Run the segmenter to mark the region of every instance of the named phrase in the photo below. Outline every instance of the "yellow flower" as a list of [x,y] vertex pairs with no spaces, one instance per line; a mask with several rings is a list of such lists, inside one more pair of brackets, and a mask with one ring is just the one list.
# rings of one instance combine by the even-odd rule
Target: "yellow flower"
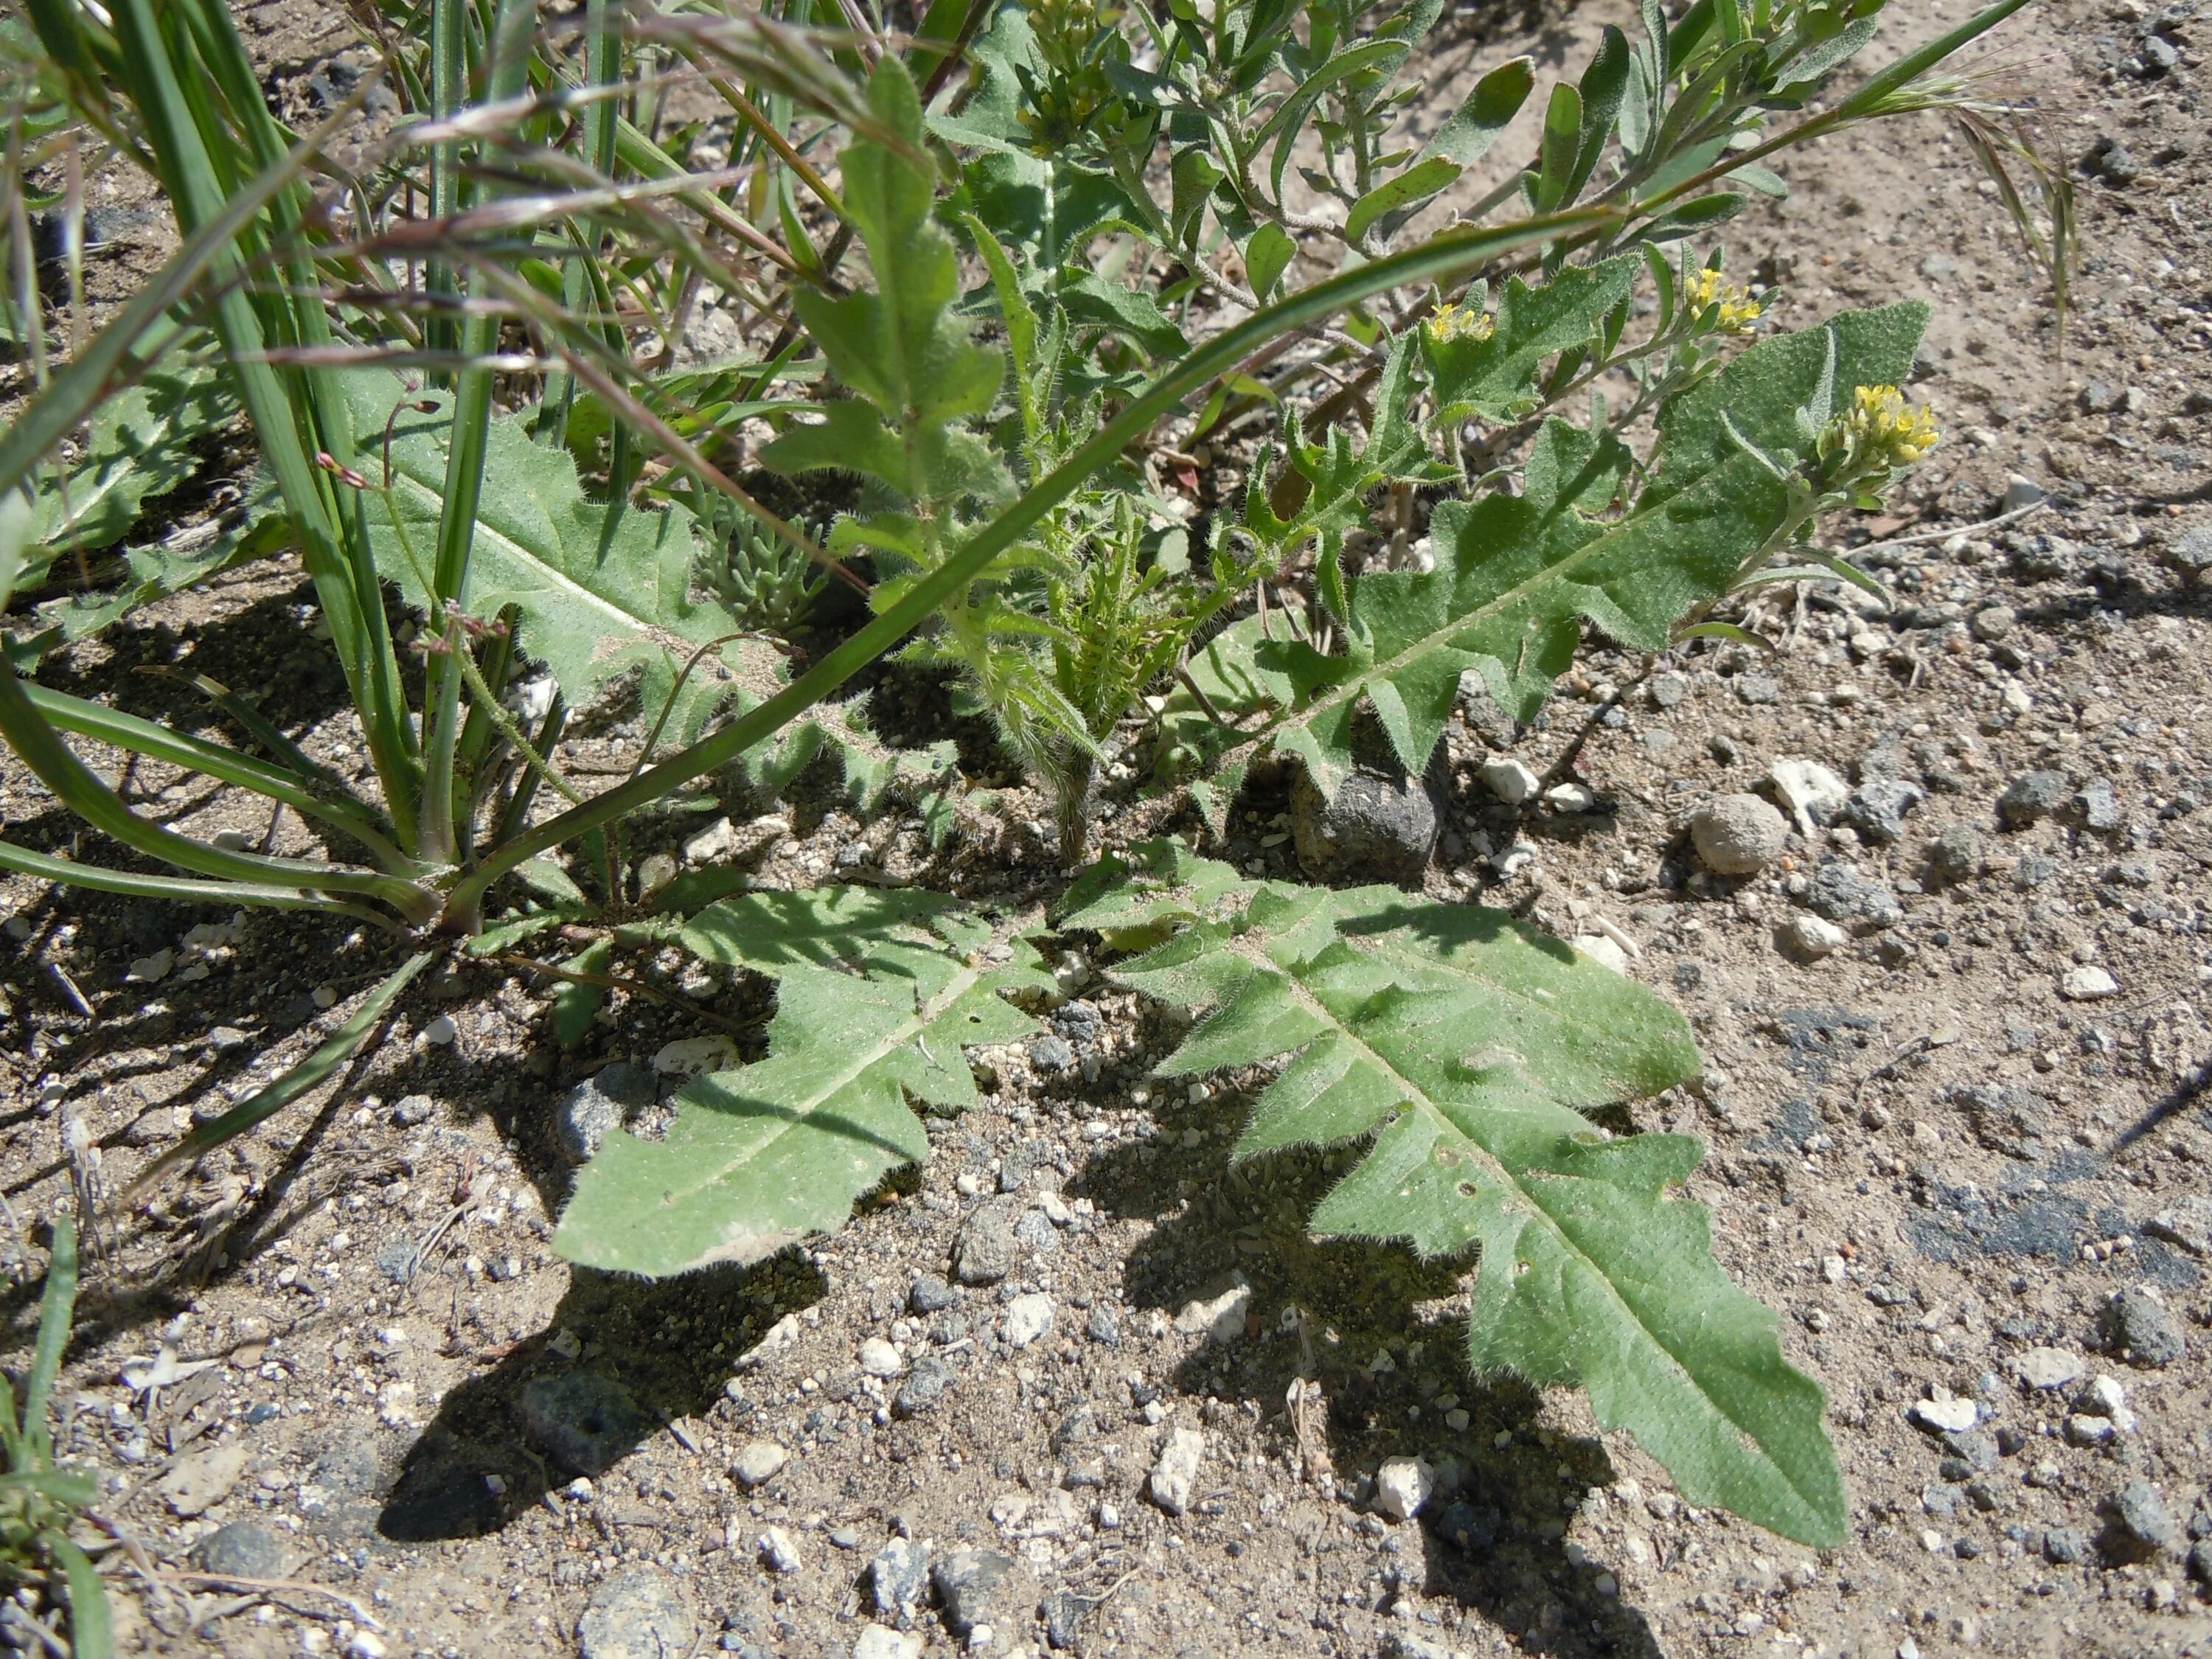
[[1750,297],[1747,289],[1726,283],[1720,270],[1703,268],[1690,282],[1685,293],[1690,312],[1697,315],[1717,303],[1720,308],[1714,324],[1719,332],[1731,334],[1747,332],[1763,313],[1762,304]]
[[1844,417],[1846,440],[1854,451],[1869,459],[1894,469],[1917,463],[1936,447],[1941,437],[1931,410],[1926,405],[1910,406],[1896,386],[1885,385],[1856,388],[1851,410]]
[[1494,320],[1489,313],[1479,308],[1470,308],[1454,303],[1446,303],[1422,325],[1431,343],[1439,344],[1454,340],[1483,341],[1490,338],[1494,331]]

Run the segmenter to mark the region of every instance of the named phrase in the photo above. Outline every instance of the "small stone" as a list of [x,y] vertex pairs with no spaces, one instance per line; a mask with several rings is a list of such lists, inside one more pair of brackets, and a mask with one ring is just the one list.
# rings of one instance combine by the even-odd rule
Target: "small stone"
[[1119,1348],[1120,1329],[1118,1316],[1114,1309],[1102,1304],[1092,1310],[1086,1322],[1085,1332],[1090,1340],[1109,1348]]
[[1034,1255],[1048,1255],[1056,1253],[1060,1247],[1060,1238],[1050,1217],[1042,1207],[1027,1209],[1014,1221],[1012,1231],[1018,1247]]
[[2048,492],[2031,480],[2016,474],[2011,476],[2001,498],[2000,512],[2008,514],[2021,511],[2049,499]]
[[879,1625],[869,1625],[861,1633],[853,1648],[853,1659],[920,1659],[924,1650],[924,1639],[921,1632],[896,1631]]
[[187,1456],[175,1465],[159,1484],[158,1490],[174,1515],[187,1518],[198,1516],[228,1495],[243,1476],[247,1464],[247,1449],[241,1441],[231,1441]]
[[1204,1435],[1197,1430],[1179,1426],[1171,1431],[1149,1476],[1148,1489],[1152,1500],[1169,1515],[1180,1516],[1188,1511],[1205,1448]]
[[1505,758],[1486,761],[1480,769],[1485,784],[1497,798],[1506,804],[1516,805],[1525,803],[1537,793],[1541,781],[1534,771],[1517,760]]
[[521,1389],[516,1408],[524,1432],[568,1474],[595,1478],[641,1443],[657,1425],[620,1382],[596,1371],[574,1370],[558,1376],[536,1377]]
[[939,1404],[954,1380],[950,1368],[935,1356],[926,1356],[917,1360],[903,1382],[893,1402],[896,1413],[905,1419],[924,1414]]
[[1782,685],[1775,676],[1761,673],[1747,673],[1736,676],[1733,683],[1733,689],[1740,701],[1750,706],[1768,706],[1779,702]]
[[[2212,580],[2212,526],[2201,526],[2186,532],[2169,545],[2166,554],[2166,562],[2186,577],[2193,577],[2202,580]],[[2206,399],[2208,408],[2212,408],[2212,399]],[[2191,396],[2202,398],[2204,394],[2197,393]]]
[[696,1622],[678,1581],[655,1566],[632,1567],[602,1582],[593,1591],[576,1630],[582,1659],[667,1659],[689,1653],[697,1638]]
[[956,1299],[956,1292],[944,1279],[933,1274],[924,1274],[915,1279],[909,1291],[908,1304],[914,1312],[923,1315],[934,1314],[951,1306]]
[[1031,1292],[1017,1297],[1007,1306],[1003,1326],[1004,1339],[1010,1346],[1019,1349],[1028,1346],[1051,1332],[1055,1314],[1052,1297],[1041,1292]]
[[1015,1264],[1020,1249],[1013,1231],[1012,1206],[994,1202],[979,1206],[963,1225],[954,1248],[955,1274],[962,1284],[977,1286],[995,1284],[1006,1277]]
[[2091,1446],[2103,1443],[2113,1438],[2117,1431],[2116,1425],[2108,1417],[2075,1412],[2065,1419],[2065,1437],[2070,1443],[2079,1446]]
[[2045,1559],[2052,1565],[2078,1565],[2087,1559],[2090,1550],[2087,1535],[2080,1528],[2057,1527],[2045,1530],[2042,1543],[2042,1552]]
[[967,1639],[979,1626],[995,1625],[1008,1610],[1004,1605],[1014,1565],[1011,1557],[994,1550],[967,1549],[951,1553],[935,1562],[932,1574],[947,1625],[956,1636]]
[[226,1524],[201,1538],[192,1547],[190,1557],[201,1571],[208,1573],[250,1579],[274,1579],[284,1577],[287,1562],[285,1547],[274,1533],[254,1522],[239,1521]]
[[797,1541],[788,1530],[780,1526],[771,1526],[762,1534],[757,1542],[757,1551],[763,1563],[776,1574],[787,1576],[799,1572],[803,1564]]
[[1401,1457],[1386,1460],[1377,1472],[1375,1505],[1381,1512],[1397,1521],[1407,1521],[1418,1513],[1437,1486],[1433,1469],[1425,1462],[1416,1458]]
[[1803,960],[1817,960],[1830,955],[1848,943],[1850,936],[1841,927],[1808,912],[1796,912],[1777,928],[1777,945],[1787,954]]
[[1567,782],[1555,787],[1545,793],[1545,800],[1559,811],[1571,815],[1585,814],[1594,810],[1598,798],[1594,791],[1581,783]]
[[441,1013],[434,1017],[421,1027],[420,1036],[422,1042],[433,1047],[446,1047],[454,1043],[458,1036],[458,1026],[452,1016]]
[[1938,1433],[1959,1433],[1973,1427],[1978,1417],[1978,1407],[1971,1398],[1954,1396],[1939,1389],[1932,1398],[1915,1402],[1908,1412],[1913,1421],[1923,1429]]
[[775,1441],[757,1439],[749,1442],[740,1449],[732,1462],[732,1472],[741,1486],[749,1491],[763,1486],[775,1477],[788,1462],[788,1451]]
[[872,1560],[869,1569],[870,1589],[872,1604],[879,1616],[906,1617],[925,1600],[927,1590],[931,1552],[927,1543],[896,1537],[888,1541]]
[[1955,275],[1958,268],[1956,260],[1948,255],[1933,252],[1920,262],[1918,269],[1921,276],[1930,282],[1945,280]]
[[1867,780],[1852,795],[1841,817],[1869,843],[1879,846],[1893,845],[1904,837],[1904,816],[1925,799],[1925,792],[1917,785],[1899,778],[1876,777]]
[[2035,1346],[2021,1354],[2014,1362],[2014,1370],[2024,1387],[2044,1391],[2064,1388],[2079,1380],[2087,1367],[2081,1355],[2052,1346]]
[[623,1127],[630,1110],[649,1105],[657,1098],[657,1085],[652,1073],[644,1067],[617,1061],[574,1085],[556,1104],[553,1115],[554,1134],[563,1153],[572,1163],[583,1164],[596,1155],[606,1136]]
[[688,839],[683,845],[684,861],[695,866],[714,864],[726,859],[735,853],[740,842],[739,836],[730,817],[724,817]]
[[2188,1347],[2183,1332],[2168,1310],[2140,1287],[2124,1290],[2107,1304],[2104,1311],[2104,1330],[2108,1348],[2135,1364],[2150,1368],[2165,1368],[2185,1357]]
[[1789,825],[1780,812],[1760,797],[1746,793],[1721,796],[1700,806],[1692,816],[1690,828],[1694,847],[1707,867],[1725,877],[1754,874],[1781,854],[1787,842]]
[[637,883],[641,897],[650,897],[673,882],[679,872],[679,866],[676,859],[665,852],[655,852],[641,860],[637,866]]
[[1243,1336],[1252,1294],[1249,1286],[1238,1283],[1211,1298],[1195,1299],[1185,1304],[1174,1320],[1175,1329],[1187,1335],[1206,1332],[1214,1343],[1228,1343]]
[[1576,951],[1592,959],[1613,972],[1626,976],[1629,968],[1628,953],[1617,940],[1605,934],[1581,934],[1571,939],[1570,944]]
[[2098,779],[2092,781],[2073,796],[2070,803],[2087,829],[2101,833],[2118,830],[2125,823],[2125,814],[2109,781]]
[[1959,824],[1945,829],[1929,848],[1929,871],[1940,885],[1954,885],[1972,880],[1980,874],[1985,853],[1980,835],[1969,825]]
[[2166,1555],[2179,1557],[2188,1547],[2185,1535],[2157,1489],[2145,1480],[2132,1480],[2103,1506],[2108,1522],[2101,1541],[2106,1557],[2115,1561],[2145,1561]]
[[1905,919],[1902,905],[1890,889],[1873,881],[1847,863],[1832,860],[1823,864],[1814,876],[1806,902],[1814,912],[1856,933],[1876,932],[1896,926]]
[[1420,882],[1430,861],[1439,830],[1437,810],[1422,780],[1402,775],[1389,776],[1358,770],[1345,777],[1334,797],[1327,798],[1303,769],[1292,785],[1291,804],[1291,832],[1301,866],[1315,879],[1360,875],[1409,886]]
[[904,1369],[904,1361],[898,1351],[891,1343],[881,1338],[870,1338],[861,1344],[858,1352],[860,1367],[866,1375],[880,1378],[887,1378],[899,1375]]
[[2069,1000],[2082,1001],[2107,1000],[2119,994],[2119,986],[2112,975],[2101,967],[2092,964],[2075,968],[2064,974],[2060,983],[2060,994]]
[[1077,1061],[1073,1048],[1065,1038],[1053,1033],[1043,1033],[1031,1039],[1029,1047],[1029,1055],[1033,1070],[1049,1075],[1061,1075],[1075,1070]]
[[436,1102],[427,1094],[415,1093],[403,1097],[397,1103],[392,1112],[392,1121],[397,1127],[410,1127],[428,1122],[436,1113]]
[[2065,775],[2055,770],[2030,771],[2014,781],[1999,798],[1996,810],[2000,820],[2008,829],[2023,829],[2059,812],[2065,805],[2071,787]]
[[1094,1605],[1091,1600],[1066,1589],[1059,1589],[1046,1597],[1039,1610],[1045,1624],[1048,1644],[1054,1651],[1066,1651],[1077,1647],[1084,1621]]
[[1976,611],[1968,624],[1974,636],[1982,641],[1991,643],[2007,637],[2015,631],[2018,616],[2012,607],[1996,604]]
[[1775,762],[1767,774],[1767,782],[1809,840],[1817,828],[1830,823],[1849,801],[1850,791],[1844,781],[1828,768],[1808,759],[1789,758]]
[[1651,706],[1662,711],[1673,710],[1686,700],[1689,688],[1688,678],[1678,672],[1668,671],[1654,676],[1645,687]]
[[346,1659],[388,1659],[389,1649],[382,1638],[366,1630],[358,1630],[347,1638],[343,1652]]
[[2212,1199],[2191,1194],[2178,1200],[2173,1206],[2157,1213],[2144,1224],[2146,1232],[2199,1256],[2212,1255]]

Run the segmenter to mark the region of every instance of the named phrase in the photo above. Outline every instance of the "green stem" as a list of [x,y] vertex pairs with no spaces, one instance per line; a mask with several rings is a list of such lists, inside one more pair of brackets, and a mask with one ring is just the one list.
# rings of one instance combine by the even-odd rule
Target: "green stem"
[[713,734],[635,777],[525,833],[498,849],[456,885],[448,899],[447,925],[465,924],[490,884],[526,860],[639,809],[744,753],[833,692],[951,601],[1055,507],[1196,390],[1282,332],[1330,316],[1389,288],[1437,281],[1508,252],[1601,223],[1613,216],[1582,209],[1493,229],[1467,227],[1441,234],[1424,246],[1365,264],[1289,296],[1199,347],[1130,404],[1062,465],[915,584],[904,597],[787,687]]

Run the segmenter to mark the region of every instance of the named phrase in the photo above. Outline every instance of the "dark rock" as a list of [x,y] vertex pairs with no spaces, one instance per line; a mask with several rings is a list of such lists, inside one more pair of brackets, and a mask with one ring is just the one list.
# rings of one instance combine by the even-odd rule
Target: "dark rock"
[[378,1268],[386,1279],[393,1284],[404,1285],[411,1280],[419,1267],[421,1252],[417,1242],[410,1234],[401,1232],[388,1237],[379,1244],[376,1259]]
[[1086,1325],[1086,1334],[1091,1340],[1109,1348],[1118,1348],[1120,1339],[1118,1316],[1111,1307],[1102,1304],[1091,1311]]
[[927,1543],[896,1537],[886,1543],[872,1559],[869,1567],[870,1593],[876,1613],[889,1617],[909,1613],[927,1598],[931,1553]]
[[2124,143],[2110,135],[2100,135],[2090,149],[2084,165],[2092,174],[2117,187],[2124,187],[2133,183],[2141,174],[2140,165]]
[[1044,1621],[1048,1643],[1054,1651],[1065,1651],[1076,1647],[1083,1623],[1094,1604],[1089,1600],[1066,1589],[1055,1590],[1041,1603],[1039,1613]]
[[697,1636],[696,1621],[677,1580],[656,1566],[633,1567],[605,1580],[594,1589],[576,1631],[581,1659],[674,1659],[690,1653]]
[[1052,1074],[1063,1074],[1075,1070],[1076,1058],[1073,1046],[1063,1037],[1055,1034],[1040,1034],[1031,1039],[1029,1048],[1030,1060],[1033,1067],[1039,1072]]
[[932,1576],[948,1627],[963,1641],[978,1625],[995,1625],[1002,1621],[1000,1616],[1014,1563],[1009,1556],[994,1550],[969,1549],[952,1552],[933,1565]]
[[[2185,576],[2203,580],[2212,574],[2212,526],[2202,526],[2187,532],[2168,545],[2165,556],[2166,562]],[[2204,396],[2205,412],[2212,412],[2212,395],[2192,394],[2192,398]]]
[[554,1134],[564,1155],[573,1163],[583,1164],[594,1156],[607,1135],[623,1126],[630,1111],[652,1103],[657,1097],[657,1083],[649,1069],[618,1061],[572,1087],[556,1104],[553,1114]]
[[938,1406],[953,1382],[953,1371],[941,1360],[933,1356],[925,1356],[916,1360],[901,1386],[893,1403],[895,1412],[902,1418],[912,1418],[927,1413]]
[[1024,1212],[1014,1223],[1013,1235],[1020,1248],[1032,1255],[1048,1255],[1055,1253],[1060,1249],[1058,1231],[1042,1210],[1032,1208]]
[[1516,721],[1497,701],[1478,670],[1468,670],[1462,674],[1457,692],[1457,702],[1470,728],[1493,749],[1509,749],[1520,736]]
[[1999,819],[2007,828],[2023,829],[2059,812],[2066,805],[2070,786],[2064,773],[2043,769],[2025,774],[2006,789],[1996,802]]
[[2022,856],[2015,866],[2013,879],[2014,886],[2020,890],[2028,890],[2050,880],[2059,872],[2061,866],[2056,860],[2042,853],[2029,853]]
[[1061,1450],[1097,1437],[1100,1428],[1096,1406],[1085,1401],[1068,1413],[1052,1431],[1051,1443],[1054,1449]]
[[1479,1505],[1462,1500],[1449,1504],[1437,1521],[1437,1530],[1441,1537],[1461,1550],[1474,1554],[1487,1554],[1495,1548],[1504,1522],[1502,1512],[1495,1507]]
[[2104,1337],[2110,1350],[2136,1365],[2163,1369],[2186,1355],[2185,1336],[2168,1310],[2139,1287],[2121,1291],[2103,1310]]
[[397,1127],[411,1127],[428,1121],[435,1115],[436,1103],[427,1094],[415,1093],[404,1097],[398,1101],[392,1115],[392,1121]]
[[1013,1231],[1014,1211],[1012,1206],[996,1201],[980,1206],[963,1225],[954,1246],[955,1275],[963,1285],[988,1285],[1002,1280],[1012,1271],[1020,1249]]
[[1904,836],[1904,816],[1925,799],[1925,791],[1917,785],[1899,778],[1875,777],[1859,786],[1844,809],[1843,818],[1873,845],[1893,845]]
[[285,1576],[286,1552],[283,1542],[266,1528],[252,1522],[237,1521],[224,1525],[198,1540],[191,1553],[191,1559],[200,1570],[208,1573],[256,1579],[276,1579]]
[[2179,1556],[2186,1547],[2184,1534],[2158,1491],[2145,1480],[2132,1480],[2102,1506],[2107,1524],[2100,1541],[2106,1557],[2116,1562],[2146,1561],[2164,1555]]
[[1929,861],[1930,872],[1940,885],[1954,885],[1972,880],[1980,873],[1985,853],[1980,836],[1972,827],[1961,824],[1945,829],[1930,846]]
[[568,1474],[596,1477],[642,1442],[656,1425],[621,1382],[598,1371],[572,1370],[558,1376],[535,1378],[523,1389],[516,1407],[525,1434]]
[[1291,830],[1300,863],[1308,874],[1317,879],[1355,876],[1387,880],[1410,886],[1421,881],[1438,835],[1436,807],[1421,780],[1407,776],[1387,777],[1363,770],[1346,776],[1333,800],[1328,800],[1302,769],[1291,791]]
[[1904,909],[1894,894],[1886,887],[1869,879],[1853,866],[1837,860],[1824,864],[1815,875],[1806,902],[1814,913],[1857,933],[1870,933],[1894,926],[1904,920]]
[[2087,1559],[2089,1552],[2088,1540],[2081,1528],[2071,1527],[2058,1527],[2047,1529],[2044,1534],[2042,1548],[2045,1559],[2054,1565],[2066,1565],[2080,1564]]
[[913,1312],[922,1315],[933,1314],[952,1305],[957,1294],[945,1279],[934,1274],[925,1274],[917,1279],[910,1288],[908,1301]]
[[1689,688],[1688,678],[1677,672],[1669,671],[1654,676],[1647,686],[1647,693],[1653,706],[1659,710],[1671,710],[1680,706],[1686,696]]
[[1782,690],[1779,680],[1773,676],[1762,673],[1747,673],[1736,676],[1733,682],[1733,688],[1738,698],[1747,705],[1759,706],[1771,705],[1779,702]]
[[[1984,1474],[1996,1468],[1998,1461],[1997,1447],[1990,1436],[1980,1428],[1945,1434],[1944,1443],[1965,1468],[1967,1474]],[[1959,1479],[1967,1478],[1963,1474]]]

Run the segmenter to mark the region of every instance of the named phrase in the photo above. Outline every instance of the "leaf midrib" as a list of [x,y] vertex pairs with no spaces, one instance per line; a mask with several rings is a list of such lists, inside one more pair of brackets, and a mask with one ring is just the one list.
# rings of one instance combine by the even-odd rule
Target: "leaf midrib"
[[1636,1329],[1671,1363],[1696,1394],[1741,1433],[1809,1512],[1818,1515],[1818,1502],[1800,1487],[1780,1462],[1771,1455],[1754,1433],[1708,1390],[1671,1346],[1659,1336],[1617,1290],[1610,1276],[1569,1235],[1535,1190],[1516,1176],[1506,1164],[1453,1121],[1425,1090],[1416,1085],[1316,998],[1296,975],[1286,970],[1240,937],[1229,942],[1229,947],[1263,970],[1279,976],[1298,1005],[1378,1069],[1394,1087],[1403,1091],[1407,1104],[1440,1125],[1467,1149],[1468,1158],[1510,1191],[1523,1200],[1540,1219],[1561,1249],[1583,1266]]
[[[1639,512],[1616,522],[1555,562],[1542,566],[1528,578],[1474,609],[1455,617],[1443,626],[1423,636],[1389,658],[1353,675],[1300,709],[1289,712],[1268,729],[1223,757],[1224,766],[1249,759],[1287,729],[1309,727],[1322,714],[1364,694],[1371,682],[1387,678],[1449,642],[1450,638],[1489,620],[1546,584],[1565,578],[1615,540],[1644,524],[1648,513]],[[1650,508],[1648,514],[1662,514],[1695,489],[1747,458],[1734,454],[1719,461],[1694,484]]]

